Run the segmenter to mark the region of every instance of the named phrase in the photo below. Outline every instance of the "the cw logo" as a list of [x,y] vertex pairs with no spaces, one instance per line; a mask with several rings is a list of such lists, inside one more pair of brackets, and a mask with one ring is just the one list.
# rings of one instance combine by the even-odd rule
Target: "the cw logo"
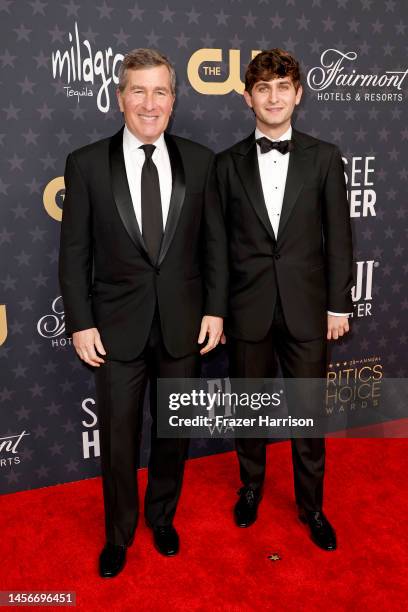
[[[187,69],[188,78],[193,88],[201,94],[212,95],[224,95],[233,91],[243,94],[244,86],[240,77],[240,50],[233,49],[229,50],[229,74],[226,80],[222,81],[204,81],[199,74],[199,70],[204,62],[222,62],[222,49],[216,49],[204,48],[196,51],[190,58]],[[205,76],[220,76],[221,72],[219,67],[204,65],[203,68]],[[258,50],[253,50],[251,60],[261,52]]]
[[6,306],[4,305],[0,305],[0,346],[4,343],[7,337],[7,325]]
[[43,194],[43,202],[45,209],[50,216],[57,221],[62,221],[62,208],[58,205],[57,200],[57,196],[61,195],[63,201],[63,196],[60,192],[65,190],[64,177],[60,176],[53,179],[47,184]]

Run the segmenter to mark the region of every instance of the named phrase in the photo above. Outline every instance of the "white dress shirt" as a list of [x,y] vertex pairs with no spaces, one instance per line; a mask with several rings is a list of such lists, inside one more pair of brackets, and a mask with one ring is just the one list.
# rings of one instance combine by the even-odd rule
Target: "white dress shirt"
[[[257,145],[257,155],[260,175],[263,193],[268,215],[270,221],[276,238],[278,234],[288,169],[290,153],[282,154],[278,150],[274,149],[266,153],[261,153],[260,145]],[[257,128],[255,130],[255,139],[263,137],[267,138],[272,141],[277,140],[290,140],[292,136],[292,126],[278,139],[274,139],[270,138],[264,134]],[[352,313],[339,313],[327,311],[329,315],[340,316],[347,316]]]
[[[142,232],[141,188],[141,175],[142,169],[145,159],[145,152],[140,148],[144,143],[131,133],[126,125],[123,132],[123,148],[126,171],[132,201],[137,221],[141,232]],[[168,216],[172,187],[172,177],[170,160],[163,133],[153,144],[156,148],[153,153],[152,159],[158,170],[160,188],[163,222],[163,230],[164,230]]]

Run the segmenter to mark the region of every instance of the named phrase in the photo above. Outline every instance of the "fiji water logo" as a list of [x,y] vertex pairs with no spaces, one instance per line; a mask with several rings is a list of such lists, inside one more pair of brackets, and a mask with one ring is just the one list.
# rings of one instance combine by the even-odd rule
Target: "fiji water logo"
[[52,63],[52,74],[54,79],[58,78],[64,80],[66,84],[64,88],[67,97],[76,96],[78,101],[81,96],[93,96],[93,90],[86,85],[79,89],[74,88],[76,83],[89,84],[99,86],[96,101],[98,109],[105,114],[110,110],[110,91],[109,87],[112,81],[117,85],[119,81],[117,73],[118,65],[124,58],[123,54],[113,52],[112,47],[102,50],[94,50],[88,39],[80,40],[77,22],[75,22],[74,33],[69,32],[68,37],[70,45],[68,49],[63,50],[59,49],[53,52],[51,57]]

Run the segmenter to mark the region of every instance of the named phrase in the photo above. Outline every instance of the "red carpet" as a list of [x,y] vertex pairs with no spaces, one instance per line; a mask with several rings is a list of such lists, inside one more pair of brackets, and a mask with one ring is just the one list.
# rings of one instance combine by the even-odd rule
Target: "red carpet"
[[[282,611],[353,610],[406,610],[408,598],[407,511],[407,442],[395,439],[331,439],[328,444],[325,512],[338,530],[339,549],[330,553],[318,550],[309,539],[307,530],[296,518],[293,501],[289,445],[282,442],[269,447],[267,484],[257,523],[248,529],[238,529],[233,525],[231,511],[239,484],[236,460],[233,453],[194,460],[187,464],[184,490],[175,523],[180,533],[181,549],[179,557],[164,559],[153,549],[150,532],[141,521],[123,573],[113,580],[101,580],[97,574],[97,558],[103,543],[103,511],[100,479],[95,479],[5,496],[1,498],[0,590],[30,590],[77,591],[77,609],[86,611],[175,610],[219,610],[228,611],[273,610]],[[277,552],[282,558],[278,561],[267,560],[267,555]],[[141,489],[146,484],[143,470],[140,474]]]

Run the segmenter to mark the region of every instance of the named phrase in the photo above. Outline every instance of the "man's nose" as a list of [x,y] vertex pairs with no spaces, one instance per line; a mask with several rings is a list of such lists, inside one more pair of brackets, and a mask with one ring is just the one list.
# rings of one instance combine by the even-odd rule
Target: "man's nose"
[[274,104],[275,103],[278,101],[278,93],[276,89],[272,88],[269,91],[269,101]]
[[146,110],[152,110],[154,107],[154,97],[153,93],[146,93],[146,95],[144,97],[144,106]]

